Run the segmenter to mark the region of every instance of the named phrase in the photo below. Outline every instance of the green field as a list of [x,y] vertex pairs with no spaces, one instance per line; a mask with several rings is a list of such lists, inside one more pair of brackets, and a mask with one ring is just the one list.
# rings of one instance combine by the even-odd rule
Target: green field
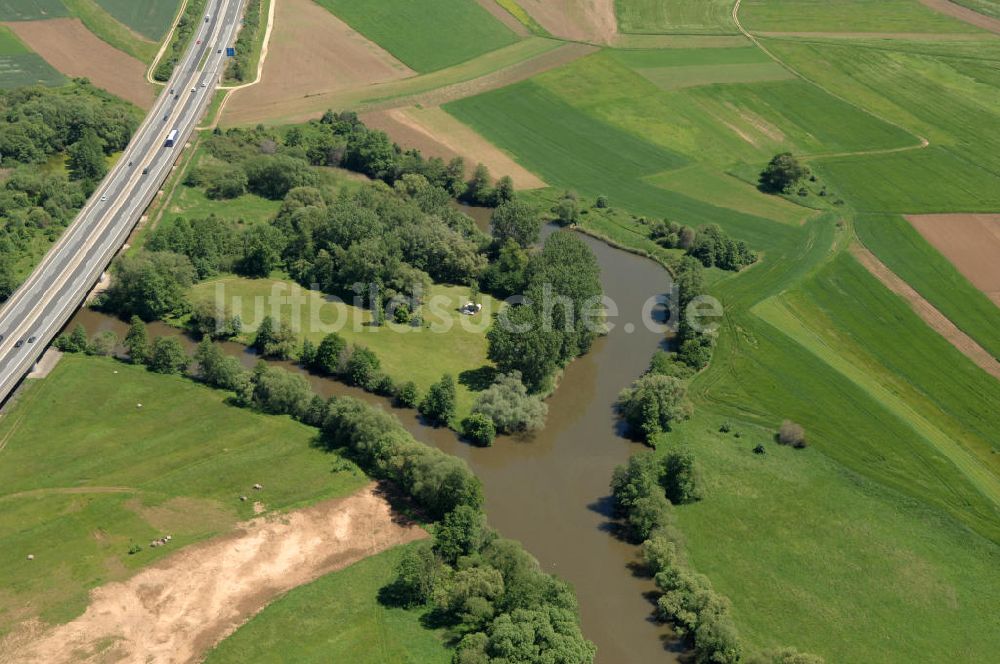
[[616,14],[620,31],[626,33],[649,34],[737,34],[737,29],[731,18],[732,4],[731,0],[615,0]]
[[1000,18],[1000,3],[995,0],[952,0],[957,4],[961,5],[982,14],[995,18]]
[[971,283],[945,258],[935,249],[904,219],[896,215],[865,215],[856,218],[856,228],[861,241],[890,268],[960,328],[996,357],[1000,357],[1000,330],[997,325],[998,313],[996,305]]
[[294,661],[303,663],[340,662],[355,664],[449,664],[452,652],[443,645],[443,634],[423,628],[419,611],[382,606],[377,600],[378,590],[395,578],[395,567],[409,545],[391,549],[293,590],[270,605],[211,651],[205,660],[206,664],[240,663],[249,661],[274,663],[287,662],[290,654],[294,652]]
[[11,30],[4,26],[0,26],[0,88],[13,88],[21,86],[38,84],[52,86],[60,85],[67,80],[42,58],[33,52],[17,38]]
[[178,0],[144,0],[140,3],[133,0],[95,0],[99,5],[120,22],[152,40],[157,41],[162,39],[170,27],[179,5]]
[[[218,294],[222,293],[227,311],[234,312],[239,306],[245,330],[243,340],[248,343],[264,315],[274,315],[289,323],[299,338],[307,338],[318,344],[327,333],[335,331],[350,343],[367,346],[379,357],[383,371],[399,384],[411,380],[416,383],[422,394],[445,373],[451,373],[458,381],[457,407],[459,420],[470,412],[476,395],[466,383],[476,375],[476,370],[488,366],[486,333],[491,315],[499,311],[500,302],[487,295],[480,295],[483,312],[472,317],[459,314],[457,310],[468,301],[469,288],[458,286],[433,285],[425,295],[424,318],[431,328],[417,328],[389,323],[382,327],[370,327],[371,313],[348,302],[337,302],[318,291],[303,289],[291,281],[224,277],[203,282],[194,286],[192,299],[217,301]],[[289,303],[281,303],[276,310],[271,308],[278,298],[289,298],[294,292],[304,299],[297,309]]]
[[69,15],[66,8],[59,0],[0,0],[0,21],[12,21],[31,20],[60,17]]
[[[0,634],[15,622],[37,615],[47,622],[66,622],[84,609],[90,588],[128,576],[179,547],[220,533],[253,514],[252,506],[237,499],[257,481],[267,485],[267,508],[281,510],[351,493],[369,481],[351,462],[311,447],[315,430],[287,419],[257,414],[226,404],[227,393],[199,386],[187,378],[160,375],[110,359],[66,355],[47,379],[31,383],[0,421],[0,558],[4,591],[0,598]],[[166,532],[172,533],[175,545],[128,555],[131,542],[144,544]]]
[[364,4],[351,0],[316,0],[363,35],[383,47],[408,66],[421,73],[430,72],[457,64],[516,42],[518,38],[513,32],[492,16],[474,0],[423,0],[419,3],[408,0],[373,0]]
[[[61,0],[74,16],[80,19],[83,24],[99,38],[114,47],[129,54],[145,63],[151,62],[160,47],[157,42],[136,32],[128,25],[120,21],[95,0]],[[123,2],[119,1],[120,6],[125,6]],[[163,0],[154,0],[158,3]]]
[[741,5],[740,18],[746,28],[753,31],[796,32],[888,32],[911,33],[946,33],[981,32],[980,29],[932,10],[915,0],[744,0]]
[[[741,439],[718,433],[721,419],[704,415],[681,427],[676,438],[694,446],[704,469],[707,495],[704,501],[675,509],[693,567],[711,577],[714,587],[734,600],[735,617],[742,636],[764,648],[793,644],[800,650],[823,654],[828,662],[873,662],[988,661],[1000,646],[1000,634],[991,626],[993,606],[1000,598],[994,570],[1000,561],[1000,550],[935,512],[847,471],[815,450],[796,451],[769,443],[771,431],[731,420]],[[815,616],[822,626],[812,629],[801,629],[803,615]],[[768,452],[762,457],[750,450],[762,441]]]

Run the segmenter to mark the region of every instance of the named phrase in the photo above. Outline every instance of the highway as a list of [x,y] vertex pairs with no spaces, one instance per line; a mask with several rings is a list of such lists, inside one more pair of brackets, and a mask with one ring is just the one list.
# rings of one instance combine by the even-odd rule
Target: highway
[[[112,170],[107,174],[76,218],[27,279],[0,309],[0,404],[5,401],[80,305],[120,249],[164,182],[189,137],[209,105],[226,63],[225,47],[234,45],[244,0],[210,0],[206,9],[208,20],[201,19],[188,47],[168,83]],[[166,146],[171,130],[178,130],[174,147]]]

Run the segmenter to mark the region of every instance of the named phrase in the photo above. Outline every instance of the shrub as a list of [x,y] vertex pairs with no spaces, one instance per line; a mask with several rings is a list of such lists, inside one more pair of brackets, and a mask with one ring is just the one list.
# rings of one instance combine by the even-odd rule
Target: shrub
[[419,412],[433,423],[446,425],[455,414],[456,387],[454,378],[449,374],[445,374],[438,382],[432,385],[424,399],[419,406]]
[[462,420],[462,427],[464,434],[470,441],[479,446],[484,447],[492,446],[496,433],[496,428],[492,419],[484,414],[478,413],[474,413]]
[[410,408],[416,408],[419,402],[419,392],[416,384],[412,381],[408,381],[399,388],[396,393],[395,399],[398,406]]
[[620,392],[618,405],[620,414],[627,423],[631,433],[649,443],[654,435],[670,429],[672,422],[690,417],[691,406],[686,397],[686,388],[683,382],[673,377],[654,374],[647,374],[634,382],[632,386]]
[[778,442],[784,445],[790,445],[798,449],[806,447],[806,436],[804,428],[800,425],[790,420],[785,420],[780,427],[778,434]]
[[808,168],[802,164],[790,153],[776,154],[761,173],[759,181],[760,188],[764,191],[772,193],[787,193],[801,180],[810,174]]
[[363,346],[355,346],[347,359],[344,372],[347,379],[350,383],[368,390],[374,390],[381,375],[380,370],[380,361],[373,351]]
[[159,373],[169,374],[182,373],[186,370],[190,360],[180,340],[175,337],[158,337],[153,343],[147,364],[150,370]]
[[599,195],[596,200],[596,207],[602,209],[609,208],[609,201],[607,195]]
[[538,397],[529,395],[526,386],[522,383],[520,372],[514,371],[507,374],[500,374],[491,386],[480,394],[473,408],[473,412],[488,417],[500,432],[510,434],[537,430],[543,428],[548,408]]
[[693,455],[689,450],[672,450],[665,457],[663,463],[663,477],[662,482],[668,499],[674,504],[683,504],[695,502],[701,499],[703,494],[702,483],[702,477]]

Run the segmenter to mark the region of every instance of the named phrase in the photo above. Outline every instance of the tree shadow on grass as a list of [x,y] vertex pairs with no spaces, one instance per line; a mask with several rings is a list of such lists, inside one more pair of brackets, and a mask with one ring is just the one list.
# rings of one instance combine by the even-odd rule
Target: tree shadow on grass
[[498,374],[497,370],[493,367],[489,366],[483,366],[476,369],[466,370],[462,372],[458,375],[458,382],[467,388],[472,391],[483,391],[493,384]]

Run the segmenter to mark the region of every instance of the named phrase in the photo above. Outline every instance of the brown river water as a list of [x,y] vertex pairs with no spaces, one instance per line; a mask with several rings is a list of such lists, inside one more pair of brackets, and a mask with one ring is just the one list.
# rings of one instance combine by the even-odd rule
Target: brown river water
[[[633,572],[639,549],[612,536],[608,487],[613,468],[640,448],[623,438],[612,407],[619,391],[644,372],[654,351],[663,344],[663,335],[641,324],[641,313],[648,298],[665,293],[669,276],[660,265],[581,235],[598,257],[605,294],[617,304],[618,316],[608,320],[616,325],[609,334],[597,340],[589,353],[568,366],[556,392],[548,399],[549,415],[545,429],[530,439],[499,437],[492,448],[478,448],[461,442],[452,431],[424,426],[413,410],[393,409],[387,400],[326,378],[310,375],[291,363],[276,363],[306,374],[316,392],[325,396],[350,395],[393,411],[416,439],[465,459],[483,483],[489,520],[504,536],[521,541],[546,570],[572,583],[579,598],[584,635],[598,645],[598,662],[609,664],[676,662],[681,649],[667,629],[651,620],[653,606],[647,597],[654,588],[651,580]],[[111,329],[123,338],[127,326],[118,320],[84,308],[67,327],[82,323],[90,334]],[[252,366],[257,360],[244,346],[228,342],[225,349]],[[149,326],[150,336],[179,335],[179,331],[157,322]]]

